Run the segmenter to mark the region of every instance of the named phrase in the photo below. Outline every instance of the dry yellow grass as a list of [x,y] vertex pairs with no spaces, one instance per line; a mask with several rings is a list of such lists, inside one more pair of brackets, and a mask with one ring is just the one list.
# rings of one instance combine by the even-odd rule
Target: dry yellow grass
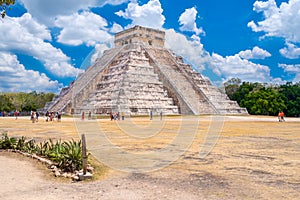
[[[149,173],[152,177],[160,177],[162,173],[166,173],[175,178],[180,179],[176,174],[183,174],[190,179],[191,184],[199,184],[205,187],[204,193],[218,197],[228,197],[228,192],[235,197],[250,199],[255,196],[267,199],[277,198],[298,199],[300,190],[300,119],[292,118],[283,123],[279,123],[276,118],[251,116],[247,117],[226,117],[218,124],[221,128],[219,137],[215,132],[217,139],[212,137],[217,143],[209,154],[203,158],[199,158],[199,152],[209,131],[212,125],[210,116],[202,117],[184,117],[184,124],[180,118],[166,118],[162,121],[156,119],[152,122],[147,118],[134,118],[119,122],[102,119],[95,122],[101,129],[111,144],[123,150],[138,154],[165,148],[176,138],[178,129],[183,126],[187,132],[194,130],[195,120],[199,122],[192,143],[180,157],[166,167],[155,172]],[[12,118],[0,118],[0,132],[7,131],[10,136],[25,136],[29,138],[54,138],[68,140],[72,138],[79,139],[79,134],[76,126],[82,122],[69,118],[59,122],[46,122],[42,119],[37,123],[32,124],[28,117],[16,120]],[[89,127],[88,120],[85,126]],[[132,134],[129,130],[134,130]],[[194,179],[198,181],[193,183]]]

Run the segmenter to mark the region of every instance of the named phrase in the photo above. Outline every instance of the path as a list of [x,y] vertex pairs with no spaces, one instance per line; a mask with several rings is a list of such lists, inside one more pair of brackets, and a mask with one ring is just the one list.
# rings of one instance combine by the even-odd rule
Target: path
[[[120,199],[171,199],[192,199],[199,200],[199,194],[196,193],[194,194],[187,191],[183,188],[180,182],[176,182],[172,183],[172,178],[169,182],[165,179],[151,178],[147,175],[140,174],[120,175],[116,175],[110,178],[100,181],[91,182],[63,183],[53,180],[49,180],[44,177],[48,177],[47,171],[38,168],[28,159],[21,158],[13,153],[8,153],[0,152],[0,164],[1,174],[0,185],[1,187],[0,200],[55,200],[59,199],[70,200],[68,199],[77,200],[86,199],[95,200],[99,199],[103,200]],[[188,183],[185,187],[189,187]]]

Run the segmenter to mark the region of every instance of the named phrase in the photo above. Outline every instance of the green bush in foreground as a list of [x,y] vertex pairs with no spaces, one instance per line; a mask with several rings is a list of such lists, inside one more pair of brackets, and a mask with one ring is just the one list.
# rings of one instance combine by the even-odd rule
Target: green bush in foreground
[[8,137],[7,133],[4,133],[2,137],[2,139],[0,139],[0,149],[14,149],[16,148],[17,140],[16,138],[12,138]]
[[74,172],[82,168],[82,150],[81,141],[65,141],[63,142],[60,140],[54,142],[53,140],[49,139],[45,141],[38,143],[32,139],[27,141],[24,136],[20,138],[8,137],[7,133],[3,133],[0,139],[0,149],[7,149],[20,150],[20,151],[38,155],[49,159],[55,163],[61,169],[66,172]]

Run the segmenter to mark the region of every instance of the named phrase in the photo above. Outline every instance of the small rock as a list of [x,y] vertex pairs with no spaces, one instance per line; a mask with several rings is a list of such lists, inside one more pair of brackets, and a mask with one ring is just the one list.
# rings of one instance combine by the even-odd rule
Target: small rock
[[86,174],[80,173],[76,174],[79,176],[79,180],[83,180],[90,179],[92,178],[92,174],[88,172]]
[[75,175],[73,175],[72,178],[73,181],[79,181],[79,176]]
[[53,169],[57,166],[52,165],[51,164],[50,169]]
[[73,174],[72,176],[72,173],[67,173],[67,178],[72,178]]
[[60,177],[61,175],[61,174],[57,169],[54,173],[55,177]]
[[63,173],[62,176],[66,178],[68,177],[68,174],[67,173]]

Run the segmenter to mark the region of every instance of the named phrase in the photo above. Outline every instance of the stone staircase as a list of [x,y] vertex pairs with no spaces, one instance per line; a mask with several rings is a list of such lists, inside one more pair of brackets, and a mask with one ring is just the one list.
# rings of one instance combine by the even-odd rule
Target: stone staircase
[[69,106],[70,103],[72,98],[72,87],[70,88],[63,94],[59,95],[59,100],[49,108],[48,109],[49,111],[58,112],[63,112],[67,106]]
[[158,70],[162,75],[164,80],[168,80],[169,84],[165,83],[171,87],[170,90],[175,91],[180,98],[179,103],[181,107],[181,114],[194,114],[199,115],[197,114],[217,113],[217,110],[211,105],[206,97],[195,90],[192,82],[184,74],[178,65],[167,50],[162,48],[154,48],[144,47],[146,50],[149,56],[153,61],[158,69]]
[[77,78],[74,85],[74,97],[78,97],[77,96],[83,89],[88,87],[90,85],[89,84],[93,83],[96,78],[109,64],[118,54],[121,51],[122,47],[118,47],[120,48],[115,48],[108,50],[106,50],[100,60],[99,57],[95,62],[95,64],[87,68],[84,74],[80,74]]
[[69,104],[71,98],[73,83],[71,83],[70,86],[66,87],[61,90],[60,94],[55,96],[51,102],[47,102],[44,108],[43,109],[39,109],[39,112],[44,113],[45,113],[48,111],[58,112],[62,112]]
[[247,110],[245,108],[241,108],[237,103],[236,101],[231,101],[225,93],[215,86],[211,84],[210,80],[204,77],[199,73],[193,70],[191,66],[192,65],[186,64],[184,63],[182,57],[178,56],[176,56],[172,51],[168,50],[169,53],[173,58],[182,70],[184,71],[186,75],[190,80],[190,81],[202,95],[205,95],[209,102],[212,104],[219,114],[248,114]]
[[[93,88],[97,82],[96,78],[114,58],[117,54],[121,51],[122,47],[118,47],[120,48],[115,48],[105,51],[101,59],[97,59],[94,65],[91,66],[86,69],[85,73],[79,74],[75,82],[68,87],[63,93],[61,92],[58,97],[53,100],[53,101],[48,104],[47,110],[57,112],[62,112],[79,114],[81,112],[73,112],[77,110],[73,108],[73,111],[71,111],[71,107],[77,104],[82,104],[86,97],[86,91],[84,91],[87,88]],[[91,89],[87,89],[88,92]]]

